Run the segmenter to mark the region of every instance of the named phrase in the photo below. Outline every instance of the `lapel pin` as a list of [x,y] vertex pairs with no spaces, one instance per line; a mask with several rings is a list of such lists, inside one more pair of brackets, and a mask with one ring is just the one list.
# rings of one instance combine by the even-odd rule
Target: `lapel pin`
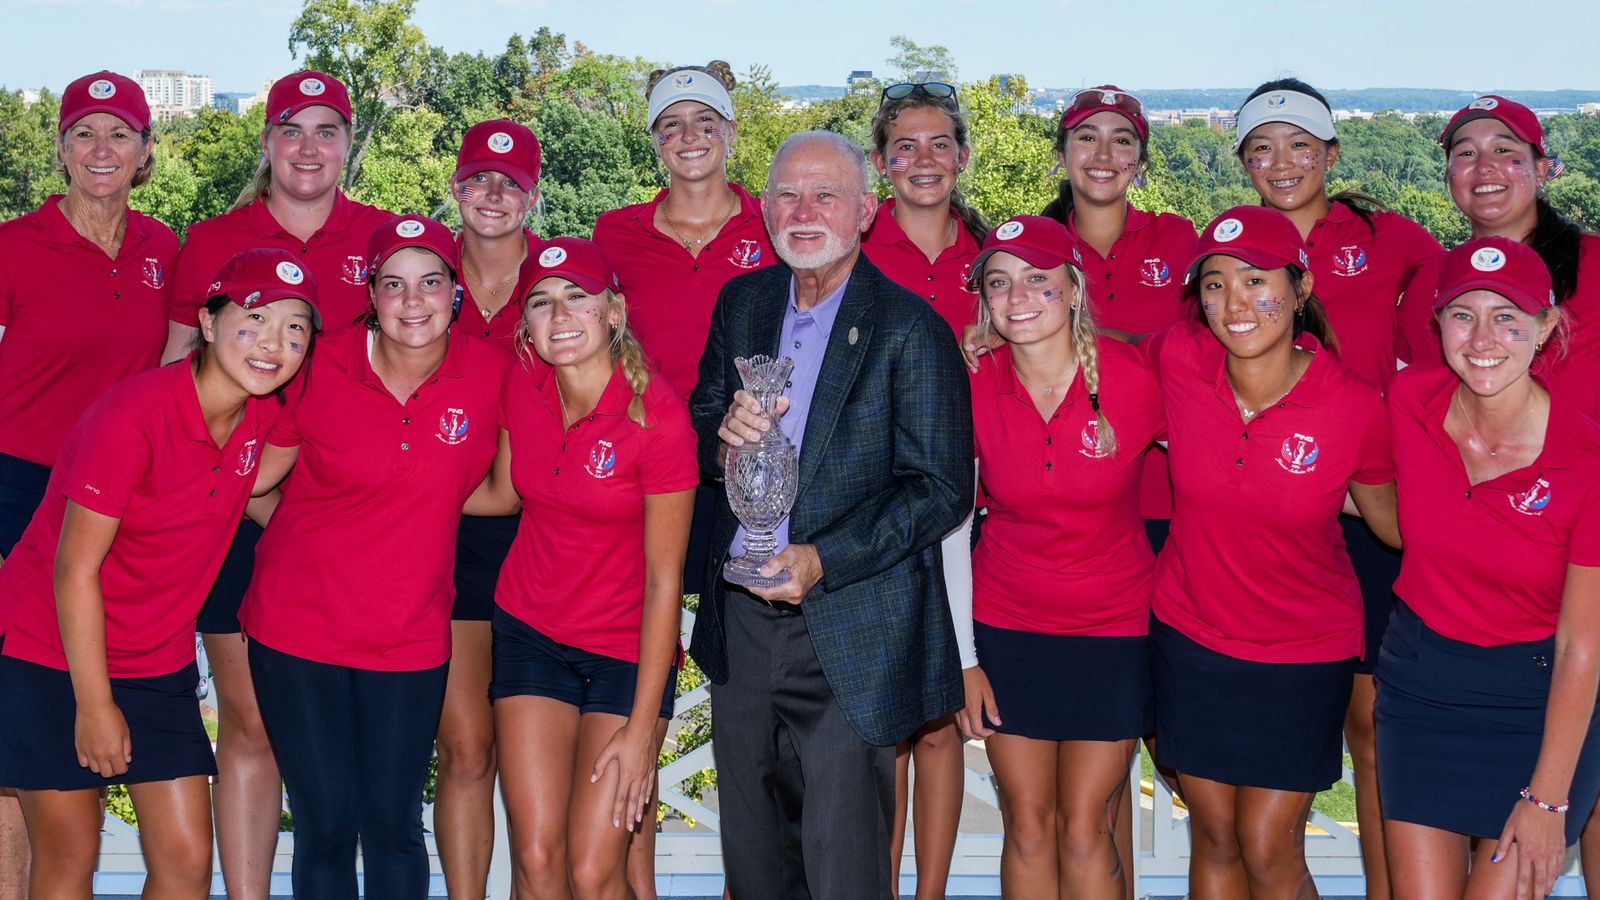
[[859,341],[859,331],[857,327],[851,327],[848,333],[848,343],[853,346]]

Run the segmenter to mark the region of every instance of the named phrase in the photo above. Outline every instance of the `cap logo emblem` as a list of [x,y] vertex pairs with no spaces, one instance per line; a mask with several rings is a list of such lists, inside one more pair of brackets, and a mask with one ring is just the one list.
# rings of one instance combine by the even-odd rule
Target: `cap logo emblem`
[[548,247],[540,255],[538,260],[541,267],[548,268],[559,265],[566,261],[568,255],[566,250],[561,247]]
[[1491,247],[1483,247],[1474,252],[1470,259],[1471,264],[1474,269],[1484,272],[1494,272],[1504,267],[1507,259],[1504,253],[1498,249]]
[[1497,98],[1485,96],[1476,99],[1469,104],[1469,109],[1484,110],[1493,110],[1497,108],[1499,104]]
[[326,86],[321,80],[314,77],[306,77],[299,84],[299,89],[302,94],[306,96],[318,96],[322,94],[326,91]]
[[242,306],[247,309],[251,308],[261,297],[261,293],[259,290],[250,293],[243,299]]
[[99,100],[109,99],[116,94],[116,85],[112,82],[106,79],[99,79],[89,84],[88,91],[90,97]]
[[505,132],[495,132],[487,139],[487,145],[490,150],[496,153],[503,154],[508,152],[514,147],[514,141],[512,137]]
[[1101,101],[1103,105],[1115,105],[1118,101],[1118,93],[1111,91],[1105,91],[1101,93]]
[[1077,268],[1082,269],[1083,267],[1083,258],[1080,249],[1075,246],[1072,251],[1073,259]]
[[1243,223],[1235,218],[1228,218],[1218,223],[1213,232],[1213,239],[1218,242],[1225,243],[1230,242],[1238,238],[1244,231]]
[[282,261],[276,265],[276,273],[280,279],[287,284],[298,285],[304,280],[304,273],[298,265],[289,261]]
[[1310,267],[1308,254],[1304,248],[1298,250],[1298,258],[1302,269],[1309,270]]
[[396,234],[400,237],[410,239],[423,234],[425,227],[422,222],[412,219],[408,219],[398,223],[395,229]]
[[1284,107],[1287,102],[1287,98],[1282,94],[1273,94],[1267,98],[1265,104],[1268,109],[1278,109]]
[[1012,240],[1022,233],[1024,229],[1024,225],[1020,222],[1012,220],[1005,223],[998,227],[995,232],[995,237],[999,240]]
[[677,74],[672,81],[675,87],[684,88],[691,86],[694,82],[694,78],[692,74],[686,72]]

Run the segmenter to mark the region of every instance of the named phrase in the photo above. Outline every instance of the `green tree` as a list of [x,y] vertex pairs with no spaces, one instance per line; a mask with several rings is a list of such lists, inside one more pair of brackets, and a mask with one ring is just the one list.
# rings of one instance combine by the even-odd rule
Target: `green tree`
[[732,94],[738,126],[732,156],[728,164],[729,179],[755,194],[763,191],[771,159],[778,146],[793,130],[794,116],[781,108],[784,99],[767,66],[753,65],[739,82]]
[[894,52],[885,62],[897,71],[900,78],[906,81],[918,81],[939,80],[955,84],[958,77],[958,68],[950,51],[942,45],[921,45],[904,35],[890,36],[889,43]]
[[190,223],[219,215],[227,211],[253,173],[262,156],[261,135],[264,111],[258,108],[243,118],[227,111],[214,109],[202,110],[196,118],[196,126],[177,143],[177,152],[191,166],[197,182]]
[[0,91],[0,219],[13,218],[38,208],[50,194],[62,192],[66,188],[55,155],[56,126],[59,113],[59,98],[42,91],[40,100],[30,105],[24,103],[22,91]]
[[159,141],[155,149],[156,165],[151,179],[143,185],[133,190],[129,200],[130,206],[157,218],[182,235],[195,220],[195,208],[200,186],[190,162],[179,154],[171,141]]
[[430,49],[421,30],[410,21],[416,0],[306,0],[300,14],[292,23],[288,39],[288,51],[297,56],[304,55],[305,65],[340,79],[349,89],[355,116],[354,151],[347,166],[344,183],[347,189],[355,187],[375,134],[391,111],[391,104],[409,104]]
[[1033,112],[1016,113],[1017,101],[1027,96],[1026,79],[1012,77],[1003,85],[997,76],[984,82],[966,86],[963,92],[969,122],[972,154],[968,169],[959,184],[966,200],[990,222],[998,222],[1018,213],[1035,214],[1055,195],[1058,181],[1049,174],[1054,165],[1052,141],[1030,120]]
[[1591,232],[1600,232],[1600,182],[1585,174],[1577,172],[1569,173],[1549,183],[1545,192],[1552,205],[1584,229]]
[[568,99],[557,99],[545,106],[533,128],[543,142],[556,149],[543,162],[544,174],[540,183],[544,209],[542,232],[548,236],[562,235],[588,237],[599,214],[627,204],[637,180],[626,150],[626,123],[614,117],[585,111]]
[[368,162],[362,169],[360,178],[351,193],[357,200],[402,214],[420,214],[440,218],[455,214],[455,205],[449,201],[448,180],[454,169],[454,156],[434,152],[433,147],[446,121],[440,113],[425,109],[405,109],[386,117],[374,138]]

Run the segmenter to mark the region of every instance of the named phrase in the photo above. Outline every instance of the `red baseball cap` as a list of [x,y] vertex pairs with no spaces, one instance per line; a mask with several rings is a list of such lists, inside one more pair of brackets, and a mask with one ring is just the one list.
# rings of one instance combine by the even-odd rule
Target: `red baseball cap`
[[608,289],[615,291],[621,288],[614,271],[599,245],[589,240],[572,237],[558,237],[547,242],[536,256],[530,254],[525,261],[521,280],[529,286],[529,293],[542,280],[549,277],[560,277],[572,282],[589,294],[596,295]]
[[276,81],[269,90],[266,107],[266,121],[268,125],[282,124],[301,110],[316,105],[326,106],[340,113],[348,123],[353,122],[353,112],[348,90],[340,80],[321,72],[306,70],[285,76]]
[[1196,290],[1195,276],[1204,260],[1213,255],[1224,255],[1237,258],[1259,269],[1270,270],[1295,265],[1309,271],[1309,255],[1306,244],[1293,222],[1281,212],[1267,206],[1247,205],[1229,209],[1210,222],[1201,232],[1198,248],[1185,276],[1185,292]]
[[398,250],[410,247],[416,247],[428,250],[440,257],[454,276],[459,266],[459,249],[454,237],[446,226],[430,218],[422,216],[401,216],[390,220],[376,227],[368,239],[366,256],[369,261],[369,278],[376,278],[381,267]]
[[537,138],[531,129],[510,119],[497,119],[477,123],[468,129],[463,138],[452,180],[458,180],[483,171],[497,171],[515,180],[519,186],[531,190],[537,185],[541,161],[541,148]]
[[1499,95],[1485,95],[1475,99],[1453,115],[1440,136],[1439,143],[1448,151],[1452,135],[1460,126],[1477,119],[1493,118],[1501,122],[1518,138],[1532,145],[1541,157],[1547,156],[1544,143],[1544,131],[1536,115],[1528,107]]
[[1049,270],[1066,264],[1082,269],[1082,256],[1066,227],[1056,219],[1043,216],[1015,216],[993,229],[985,240],[982,251],[974,258],[969,270],[969,286],[981,283],[985,262],[995,253],[1004,251],[1017,257],[1035,268]]
[[1532,316],[1555,305],[1551,276],[1542,258],[1534,249],[1518,241],[1496,236],[1471,240],[1447,252],[1443,259],[1433,309],[1437,312],[1455,298],[1474,290],[1488,290],[1506,298]]
[[58,130],[63,131],[87,115],[102,112],[114,115],[136,130],[143,132],[150,127],[151,114],[147,99],[141,86],[130,78],[107,70],[103,70],[79,78],[69,84],[62,94]]
[[1105,111],[1115,112],[1127,118],[1133,125],[1141,141],[1148,140],[1148,123],[1144,115],[1141,102],[1134,96],[1113,85],[1108,84],[1082,90],[1075,94],[1068,103],[1061,121],[1060,130],[1065,131],[1070,130],[1092,115]]
[[313,274],[298,263],[293,254],[283,249],[262,247],[246,250],[236,254],[225,263],[207,292],[208,298],[223,295],[242,308],[249,309],[267,305],[283,299],[299,299],[309,304],[314,328],[321,331],[323,325],[321,315],[317,308],[318,298],[317,282]]

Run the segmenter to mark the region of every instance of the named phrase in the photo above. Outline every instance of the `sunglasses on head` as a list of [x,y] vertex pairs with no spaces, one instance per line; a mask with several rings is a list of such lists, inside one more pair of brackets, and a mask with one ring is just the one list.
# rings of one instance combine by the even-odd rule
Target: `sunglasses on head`
[[1068,107],[1072,111],[1094,108],[1109,108],[1118,110],[1126,114],[1143,117],[1142,104],[1135,96],[1123,91],[1104,88],[1088,88],[1080,91],[1073,95]]
[[952,85],[940,82],[906,83],[891,84],[882,90],[882,101],[897,101],[920,95],[935,100],[945,101],[952,100],[956,95],[956,88]]

